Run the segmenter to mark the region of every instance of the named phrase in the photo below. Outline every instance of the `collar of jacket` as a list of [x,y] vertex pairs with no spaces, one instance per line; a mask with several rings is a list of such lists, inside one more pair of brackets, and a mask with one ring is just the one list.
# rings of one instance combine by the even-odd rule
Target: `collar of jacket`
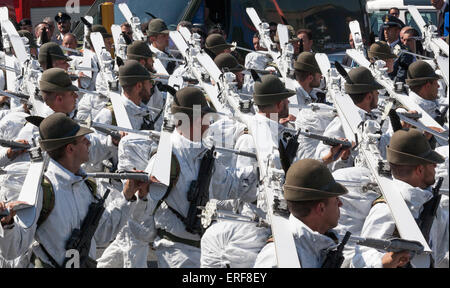
[[376,120],[377,118],[372,112],[368,112],[362,109],[356,105],[355,105],[357,108],[357,110],[361,117],[363,121],[368,120]]
[[194,142],[181,135],[176,129],[172,134],[171,138],[173,145],[173,146],[183,158],[190,159],[195,159],[202,158],[203,154],[207,151],[207,149],[203,144],[202,142]]
[[419,216],[421,211],[424,204],[430,200],[433,196],[432,192],[427,189],[422,189],[418,187],[414,187],[407,183],[394,178],[394,185],[397,191],[400,191],[401,194],[412,214],[416,220]]
[[139,106],[129,99],[122,93],[121,96],[122,101],[127,113],[133,113],[129,116],[133,115],[136,116],[144,116],[149,114],[146,105],[141,102]]
[[[82,176],[76,175],[65,168],[59,163],[56,161],[52,159],[50,159],[47,171],[53,174],[57,181],[62,183],[69,184],[73,185],[84,180]],[[82,175],[86,173],[80,168],[78,174]]]
[[297,95],[299,92],[301,96],[302,95],[305,99],[305,101],[310,101],[311,103],[312,99],[316,100],[317,98],[313,95],[309,94],[302,86],[303,85],[299,84],[297,90]]
[[[336,246],[336,243],[329,237],[318,232],[312,230],[306,225],[301,221],[295,217],[291,214],[289,217],[289,221],[294,237],[296,243],[297,251],[299,246],[309,251],[310,252],[306,254],[312,254],[318,259],[320,263],[325,259],[327,251],[330,248]],[[328,232],[334,233],[332,229]],[[302,253],[301,255],[306,253]]]
[[437,100],[427,100],[423,98],[422,97],[411,90],[409,94],[409,97],[413,99],[413,101],[417,103],[420,107],[426,111],[426,112],[435,110],[439,105]]
[[150,46],[151,51],[155,53],[156,54],[161,56],[161,55],[165,57],[169,57],[168,55],[170,54],[166,51],[162,51],[157,48],[152,44]]

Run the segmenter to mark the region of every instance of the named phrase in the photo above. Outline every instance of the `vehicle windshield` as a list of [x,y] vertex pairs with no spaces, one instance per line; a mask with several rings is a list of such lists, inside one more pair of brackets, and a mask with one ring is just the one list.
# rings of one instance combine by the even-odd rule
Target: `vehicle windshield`
[[[192,19],[184,19],[197,23],[205,24],[208,28],[211,23],[218,22],[227,30],[228,42],[235,41],[241,46],[252,48],[252,36],[256,32],[244,9],[248,7],[254,7],[263,21],[270,22],[282,23],[279,11],[283,13],[288,22],[294,29],[305,28],[312,30],[314,43],[313,50],[326,52],[333,52],[349,48],[348,39],[349,32],[348,23],[353,20],[358,20],[363,28],[364,22],[360,7],[365,7],[365,1],[360,0],[334,1],[319,0],[313,1],[269,0],[238,0],[216,1],[207,0],[202,2],[199,9]],[[170,29],[174,29],[188,4],[193,0],[154,0],[150,1],[136,0],[116,1],[115,10],[115,23],[126,22],[116,4],[126,2],[133,14],[139,17],[142,24],[152,19],[146,12],[153,14],[157,17],[164,19]],[[170,2],[170,9],[161,9],[161,7],[167,7]],[[209,19],[204,19],[205,14],[209,15]],[[209,13],[205,13],[205,5]]]
[[294,30],[305,28],[312,30],[314,43],[313,50],[328,53],[349,48],[348,38],[350,31],[348,27],[348,23],[354,20],[358,20],[363,30],[364,22],[363,15],[361,12],[361,7],[365,7],[365,1],[354,0],[342,1],[328,1],[324,0],[308,1],[276,0],[260,0],[256,1],[248,0],[234,0],[234,1],[232,24],[232,32],[236,31],[240,34],[240,27],[248,26],[248,17],[238,19],[240,11],[245,11],[245,7],[254,7],[263,21],[281,23],[280,11],[283,13],[289,25],[293,26]]
[[[437,16],[436,11],[419,11],[425,23],[433,23],[435,26],[437,22]],[[405,17],[406,15],[406,24],[407,26],[411,26],[414,28],[421,34],[421,32],[416,23],[409,12],[406,12]]]
[[139,0],[121,0],[119,1],[115,1],[115,7],[114,11],[115,19],[114,23],[121,25],[120,24],[126,21],[124,17],[118,7],[118,4],[123,3],[127,3],[133,15],[139,17],[141,23],[145,23],[152,19],[152,18],[148,13],[163,19],[169,28],[174,29],[178,23],[179,18],[190,1],[188,0],[153,0],[149,1]]
[[[378,32],[379,34],[380,29],[383,24],[383,20],[384,16],[388,13],[388,10],[379,10],[381,11],[377,11],[370,14],[370,21],[371,31],[373,31],[375,36],[379,37]],[[433,23],[435,26],[437,22],[437,16],[436,11],[430,10],[419,10],[419,11],[423,18],[426,23]],[[412,17],[409,12],[405,12],[406,22],[405,24],[408,26],[412,26],[414,28],[420,33],[420,30]]]

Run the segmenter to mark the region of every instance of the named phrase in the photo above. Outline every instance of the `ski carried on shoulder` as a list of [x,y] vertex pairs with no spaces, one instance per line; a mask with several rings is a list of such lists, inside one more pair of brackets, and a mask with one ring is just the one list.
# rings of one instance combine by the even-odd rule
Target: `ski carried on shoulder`
[[94,49],[99,61],[101,70],[99,77],[103,77],[104,85],[107,90],[107,94],[111,101],[114,110],[114,114],[118,125],[125,128],[132,129],[132,126],[125,108],[121,99],[119,83],[118,78],[114,69],[114,62],[109,52],[105,48],[103,36],[99,32],[95,32],[90,35],[91,39]]

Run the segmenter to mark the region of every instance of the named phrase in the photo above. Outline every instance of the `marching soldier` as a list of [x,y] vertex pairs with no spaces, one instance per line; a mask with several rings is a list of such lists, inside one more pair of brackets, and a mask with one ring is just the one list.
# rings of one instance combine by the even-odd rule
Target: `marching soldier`
[[39,53],[38,60],[40,64],[44,71],[51,68],[60,68],[67,71],[70,65],[68,63],[72,59],[66,56],[58,44],[53,42],[49,42],[41,46]]
[[[310,159],[303,159],[293,164],[289,169],[286,176],[286,181],[283,187],[285,197],[290,214],[289,219],[291,225],[298,257],[302,268],[321,268],[327,256],[328,249],[336,245],[338,239],[331,229],[337,226],[340,215],[339,211],[342,203],[339,197],[347,193],[347,189],[343,186],[335,181],[332,175],[326,166],[316,160]],[[254,267],[259,268],[270,268],[277,267],[277,263],[275,251],[275,246],[272,240],[261,251],[258,256]]]
[[377,60],[381,60],[385,61],[387,70],[387,73],[392,73],[394,70],[394,62],[396,58],[397,60],[397,56],[391,52],[391,50],[389,46],[386,42],[382,41],[380,41],[373,43],[370,47],[368,53],[369,60],[373,63]]
[[[387,149],[387,159],[390,165],[396,191],[402,196],[419,226],[425,238],[432,249],[431,260],[432,267],[448,267],[448,251],[449,247],[448,226],[449,222],[448,213],[448,208],[441,207],[439,195],[433,195],[429,187],[435,183],[435,171],[437,164],[444,162],[444,157],[432,150],[425,136],[419,131],[415,129],[405,130],[401,129],[394,133]],[[383,198],[379,198],[374,203],[365,221],[361,235],[366,237],[386,239],[399,236],[395,223],[387,203]],[[352,263],[353,267],[393,268],[406,266],[411,258],[408,251],[385,253],[372,248],[356,247],[355,256]],[[425,208],[434,202],[437,201],[438,212],[429,214],[430,210]],[[432,217],[433,221],[424,221],[428,217]]]
[[[191,190],[193,181],[197,181],[198,186],[205,188],[209,192],[208,198],[221,200],[241,198],[254,185],[256,180],[251,167],[244,169],[235,169],[231,167],[226,167],[217,161],[213,162],[211,166],[201,165],[206,159],[210,159],[209,150],[201,144],[202,136],[209,126],[205,117],[210,117],[209,113],[214,111],[208,106],[204,95],[198,88],[186,87],[177,92],[171,108],[175,116],[176,128],[170,137],[173,145],[172,156],[171,182],[164,195],[153,195],[150,191],[149,198],[149,206],[156,207],[153,211],[158,236],[154,243],[158,260],[158,268],[189,268],[200,267],[200,244],[201,234],[198,230],[197,214],[188,214],[191,205],[195,205],[195,200],[187,197],[195,190]],[[156,160],[153,156],[149,164],[150,166]],[[200,171],[200,167],[206,167],[207,171]],[[194,219],[196,224],[188,224]],[[149,190],[153,192],[151,184]],[[199,127],[197,132],[195,127]]]
[[[266,75],[261,78],[261,81],[256,81],[253,97],[255,105],[258,107],[258,112],[255,117],[264,122],[267,122],[269,127],[278,127],[277,122],[287,125],[289,113],[288,107],[289,103],[288,98],[295,94],[295,92],[286,88],[279,78],[273,75]],[[285,132],[284,135],[280,135],[279,144],[280,159],[284,170],[287,171],[289,167],[295,160],[301,148],[295,136]],[[252,136],[248,134],[243,134],[237,141],[235,149],[245,151],[255,152],[254,142]],[[322,155],[321,159],[327,164],[331,163],[336,153],[340,153],[339,157],[345,154],[341,149],[340,145],[327,150],[327,154]],[[237,167],[253,166],[252,160],[247,157],[238,156],[237,161]],[[276,115],[277,119],[272,119],[273,115]],[[296,149],[288,148],[292,146]]]
[[228,53],[223,53],[219,55],[214,59],[215,63],[220,70],[221,71],[228,72],[232,72],[236,77],[237,86],[240,91],[243,87],[244,83],[244,78],[243,71],[246,69],[241,65],[240,65],[234,56]]
[[438,80],[443,78],[441,76],[436,74],[432,67],[424,61],[421,60],[414,63],[409,66],[407,75],[406,84],[410,87],[410,91],[409,95],[412,100],[416,103],[432,117],[435,119],[442,116],[439,109],[438,94],[439,85]]
[[[163,20],[159,18],[155,18],[150,21],[148,25],[147,34],[149,38],[149,42],[151,51],[156,55],[156,58],[173,58],[173,56],[169,53],[168,49],[169,45],[169,30],[167,26]],[[176,62],[162,59],[159,59],[169,74],[172,74],[176,67]]]
[[[153,83],[151,75],[145,67],[135,60],[128,60],[125,64],[119,68],[119,81],[123,91],[121,99],[133,128],[139,130],[155,130],[155,122],[160,119],[155,119],[156,113],[147,109],[146,103],[150,100]],[[107,107],[102,109],[94,120],[94,121],[111,125],[117,125],[116,117],[111,105],[107,105]]]
[[302,52],[298,57],[294,63],[296,81],[301,85],[297,91],[297,96],[299,105],[303,106],[312,102],[325,103],[325,96],[323,92],[319,92],[313,89],[320,87],[322,76],[321,70],[320,69],[315,58],[314,54],[310,52]]
[[[351,70],[348,75],[352,83],[345,83],[345,92],[350,96],[354,103],[358,108],[358,112],[363,120],[375,118],[370,111],[378,107],[378,89],[383,89],[383,86],[376,82],[370,71],[364,67],[358,67]],[[328,126],[325,130],[324,136],[336,138],[345,138],[345,135],[340,118],[336,117]],[[341,161],[334,162],[331,171],[341,168],[353,166],[352,159],[350,156],[350,150],[347,150],[342,153]],[[320,142],[316,150],[315,158],[319,159],[329,151],[329,146]]]
[[[42,121],[39,126],[40,142],[41,148],[48,153],[51,158],[45,176],[47,188],[38,188],[49,192],[40,191],[36,209],[39,220],[34,223],[30,229],[24,229],[14,221],[14,208],[21,203],[12,201],[6,205],[12,213],[1,220],[0,254],[7,259],[13,259],[27,251],[33,242],[38,242],[32,246],[33,254],[30,263],[35,267],[65,267],[66,261],[66,243],[70,238],[77,237],[74,233],[75,229],[79,229],[90,209],[90,204],[99,200],[96,194],[95,186],[83,178],[83,172],[81,165],[89,160],[89,151],[90,141],[84,136],[94,131],[81,127],[63,113],[55,113]],[[95,252],[98,243],[107,243],[113,239],[129,217],[136,198],[135,193],[139,190],[139,197],[142,198],[146,196],[147,191],[140,191],[142,183],[130,180],[125,185],[122,199],[111,204],[103,214],[91,242],[88,258],[84,263],[80,263],[80,267],[96,267]],[[46,197],[54,197],[54,205],[48,206]],[[2,204],[1,211],[5,208]]]
[[231,48],[234,46],[228,43],[227,43],[221,34],[211,34],[206,38],[205,43],[205,50],[211,57],[213,59],[217,56],[223,53],[231,53]]

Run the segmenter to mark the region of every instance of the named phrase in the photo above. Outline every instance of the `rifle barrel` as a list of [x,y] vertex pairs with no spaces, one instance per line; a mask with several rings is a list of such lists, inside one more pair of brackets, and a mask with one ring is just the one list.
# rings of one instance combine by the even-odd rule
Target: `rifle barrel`
[[149,182],[149,176],[147,173],[143,172],[123,172],[119,173],[86,173],[86,177],[97,178],[114,179],[119,180],[128,179],[133,180],[137,180],[143,182]]

